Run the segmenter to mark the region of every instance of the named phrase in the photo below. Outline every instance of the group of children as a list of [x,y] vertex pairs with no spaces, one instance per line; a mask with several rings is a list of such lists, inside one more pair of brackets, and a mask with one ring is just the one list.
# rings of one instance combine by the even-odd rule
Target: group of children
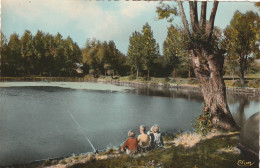
[[163,147],[164,145],[161,132],[160,133],[159,126],[157,125],[152,126],[150,130],[146,133],[146,127],[143,125],[141,125],[140,128],[140,135],[136,138],[135,139],[135,134],[133,130],[129,130],[128,133],[128,138],[121,148],[121,151],[126,151],[127,154],[135,154],[139,152],[145,152],[149,150],[154,148]]

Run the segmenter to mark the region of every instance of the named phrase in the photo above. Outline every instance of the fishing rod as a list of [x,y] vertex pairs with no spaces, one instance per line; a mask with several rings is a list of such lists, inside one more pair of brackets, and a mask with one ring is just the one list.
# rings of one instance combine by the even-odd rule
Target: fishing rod
[[88,137],[87,137],[86,133],[82,130],[82,128],[78,122],[69,110],[68,112],[70,115],[72,119],[76,124],[78,127],[78,128],[84,136],[91,146],[95,153],[98,153],[98,150],[96,149],[95,148]]

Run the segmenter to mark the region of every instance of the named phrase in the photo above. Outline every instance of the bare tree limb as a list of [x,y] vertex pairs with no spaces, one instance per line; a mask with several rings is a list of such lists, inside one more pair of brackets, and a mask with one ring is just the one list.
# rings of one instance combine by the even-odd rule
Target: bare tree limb
[[191,1],[189,1],[190,11],[191,24],[193,32],[197,32],[198,25],[197,10],[197,2],[195,3]]
[[191,24],[193,32],[195,32],[196,26],[195,28],[195,24],[194,21],[195,23],[194,19],[195,21],[194,15],[195,17],[194,12],[194,8],[193,1],[189,1],[190,13]]
[[190,36],[189,28],[185,13],[184,12],[183,8],[182,1],[178,0],[178,4],[180,11],[181,16],[185,31],[185,33],[186,33]]
[[194,9],[195,17],[194,21],[197,26],[198,26],[198,16],[197,5],[197,1],[195,1],[194,4]]
[[215,1],[212,9],[211,15],[209,21],[209,34],[208,39],[210,40],[212,37],[214,26],[214,22],[217,10],[217,9],[219,2],[217,1]]
[[200,26],[203,31],[205,31],[206,23],[206,17],[207,3],[206,1],[205,1],[201,3],[201,13],[200,22]]

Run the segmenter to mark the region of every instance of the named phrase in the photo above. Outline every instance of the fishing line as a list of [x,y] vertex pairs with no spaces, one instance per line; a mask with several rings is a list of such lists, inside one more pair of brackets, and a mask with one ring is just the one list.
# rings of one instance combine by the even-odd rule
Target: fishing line
[[78,127],[78,128],[84,136],[91,146],[95,153],[96,152],[97,154],[97,150],[96,150],[91,142],[84,131],[83,132],[82,128],[78,122],[75,118],[70,112],[69,110],[68,112],[70,115],[72,119],[76,124]]

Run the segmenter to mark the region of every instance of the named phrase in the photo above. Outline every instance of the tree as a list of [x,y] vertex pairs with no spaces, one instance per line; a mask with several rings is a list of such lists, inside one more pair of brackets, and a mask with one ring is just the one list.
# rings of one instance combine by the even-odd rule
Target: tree
[[229,26],[226,28],[224,32],[225,36],[224,45],[227,51],[227,57],[228,63],[234,67],[232,70],[234,71],[234,70],[238,65],[239,72],[240,82],[243,86],[245,82],[244,74],[249,66],[248,58],[260,55],[260,53],[257,45],[255,45],[257,40],[258,40],[258,35],[260,32],[260,18],[258,14],[251,11],[247,12],[243,14],[238,11],[236,11],[231,21]]
[[34,53],[33,53],[35,57],[34,60],[35,69],[33,70],[37,73],[36,74],[41,76],[44,71],[44,66],[46,59],[45,61],[46,56],[45,58],[45,52],[44,43],[45,45],[44,39],[45,41],[44,37],[45,35],[42,31],[38,30],[36,34],[33,38]]
[[45,52],[46,62],[44,66],[45,70],[44,71],[50,76],[52,76],[57,73],[56,71],[56,67],[55,56],[56,58],[55,52],[56,46],[54,36],[48,33],[47,33],[45,37],[45,45],[44,43]]
[[182,29],[174,27],[172,24],[168,29],[168,31],[166,39],[163,44],[163,54],[165,61],[173,70],[173,78],[177,77],[176,76],[176,68],[182,66],[183,66],[188,70],[189,74],[189,79],[190,77],[190,54],[188,48],[188,43],[187,45],[188,40],[185,37],[184,32]]
[[23,63],[21,55],[21,49],[20,40],[18,34],[15,33],[10,36],[10,39],[7,45],[8,50],[5,61],[6,61],[7,69],[7,74],[13,76],[18,76],[22,73],[24,69],[23,68]]
[[32,35],[30,31],[28,30],[26,30],[21,38],[21,55],[23,59],[23,63],[24,69],[25,70],[24,74],[30,75],[30,74],[33,69],[33,65],[31,61],[33,56],[33,50]]
[[1,59],[0,64],[0,74],[1,76],[5,76],[5,74],[7,71],[6,67],[8,66],[6,59],[7,61],[7,56],[6,58],[8,51],[7,40],[4,34],[1,31],[1,41],[0,52],[1,54],[0,61]]
[[[190,23],[188,23],[183,7],[183,2],[178,0],[179,13],[181,17],[183,23],[185,35],[189,41],[188,42],[188,49],[191,51],[192,63],[195,75],[200,84],[204,99],[204,110],[209,113],[210,113],[213,118],[212,120],[215,126],[219,128],[226,129],[235,129],[239,128],[235,122],[231,114],[227,103],[226,94],[226,87],[223,78],[224,51],[219,48],[218,37],[214,33],[214,22],[219,2],[215,0],[213,6],[207,25],[206,15],[207,7],[207,1],[201,2],[201,10],[200,21],[198,20],[198,16],[197,1],[189,1],[190,19]],[[159,6],[156,11],[163,11],[165,7]],[[167,18],[162,16],[161,18]],[[160,17],[160,13],[158,12],[158,13]]]
[[143,43],[142,50],[142,55],[143,57],[145,70],[147,70],[148,77],[148,81],[150,77],[150,71],[152,67],[154,64],[155,59],[158,57],[159,53],[159,45],[158,45],[153,37],[153,33],[149,24],[147,23],[143,26],[142,35],[142,39]]
[[129,40],[129,44],[127,56],[128,56],[128,62],[132,70],[136,71],[136,75],[138,78],[139,74],[139,71],[143,69],[143,59],[142,54],[143,44],[142,37],[141,33],[135,31],[132,35]]
[[55,73],[57,76],[61,76],[61,73],[64,68],[65,60],[64,50],[63,43],[62,35],[59,33],[57,33],[54,38],[54,58],[55,66],[54,64],[55,69]]
[[126,58],[116,47],[114,41],[109,41],[108,44],[105,40],[103,43],[94,39],[92,40],[87,40],[86,45],[82,52],[83,53],[83,57],[84,69],[88,69],[91,70],[91,73],[97,73],[94,75],[103,74],[103,71],[105,76],[108,72],[112,72],[113,77],[116,73],[120,74],[122,72],[121,68],[125,66]]

